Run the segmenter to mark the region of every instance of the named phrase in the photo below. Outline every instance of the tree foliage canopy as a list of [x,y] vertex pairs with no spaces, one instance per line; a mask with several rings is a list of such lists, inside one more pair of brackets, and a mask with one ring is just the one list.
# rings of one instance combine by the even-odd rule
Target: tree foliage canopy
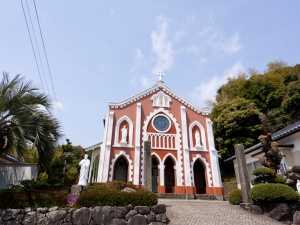
[[227,158],[234,155],[234,145],[239,143],[244,145],[246,149],[254,144],[258,143],[257,139],[259,135],[263,133],[262,123],[259,119],[259,114],[265,114],[271,126],[270,132],[274,132],[299,120],[300,118],[300,64],[293,66],[288,66],[284,63],[279,61],[269,62],[266,70],[263,74],[259,74],[256,70],[251,70],[249,75],[245,74],[241,74],[235,78],[229,78],[226,84],[222,85],[218,90],[215,103],[211,114],[211,118],[214,123],[214,129],[216,140],[216,146],[223,159]]
[[28,147],[31,146],[37,150],[40,165],[45,166],[49,160],[53,155],[53,151],[57,141],[61,137],[59,121],[51,115],[51,100],[47,95],[38,92],[38,89],[33,86],[32,82],[27,82],[19,75],[15,76],[11,81],[7,73],[3,73],[3,77],[0,86],[0,154],[16,151],[19,156],[23,156],[28,151]]

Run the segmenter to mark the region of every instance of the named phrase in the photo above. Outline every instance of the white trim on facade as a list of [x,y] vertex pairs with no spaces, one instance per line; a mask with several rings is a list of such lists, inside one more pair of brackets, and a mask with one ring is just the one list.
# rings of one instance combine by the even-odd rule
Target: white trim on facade
[[206,119],[206,123],[208,136],[208,140],[210,153],[210,158],[211,166],[213,177],[213,183],[214,187],[222,187],[221,173],[220,172],[219,168],[218,153],[215,147],[214,139],[212,122],[210,119]]
[[[128,116],[124,115],[126,116],[121,117],[117,122],[115,128],[115,134],[114,147],[131,147],[132,149],[133,131],[133,124],[131,120]],[[129,125],[128,142],[129,143],[121,143],[119,142],[119,138],[120,126],[123,121],[126,121]]]
[[138,101],[161,89],[167,94],[176,99],[191,109],[199,114],[206,115],[210,115],[208,114],[212,111],[209,109],[201,109],[189,101],[184,98],[180,95],[169,88],[162,83],[160,83],[148,89],[130,97],[120,102],[109,102],[109,106],[111,109],[116,108],[122,108],[133,103],[134,102]]
[[100,151],[100,156],[98,170],[97,182],[103,182],[103,176],[104,166],[104,162],[106,147],[107,134],[108,124],[108,118],[109,120],[108,114],[106,114],[105,121],[104,135],[103,138],[104,138],[102,143],[100,147],[102,151]]
[[191,186],[191,175],[189,166],[190,164],[190,157],[188,141],[188,137],[186,115],[186,108],[183,106],[181,106],[181,115],[182,127],[182,131],[183,137],[182,135],[183,140],[183,144],[184,160],[184,165],[185,181],[185,185],[187,186]]
[[[190,125],[189,128],[189,132],[190,150],[193,151],[208,151],[207,148],[206,143],[206,139],[205,130],[203,126],[197,121],[193,121]],[[200,146],[194,146],[193,139],[193,129],[196,125],[199,128],[200,132],[200,138],[202,145]]]
[[205,168],[207,183],[208,187],[212,187],[212,181],[211,170],[209,164],[204,157],[203,157],[199,154],[197,154],[195,158],[194,156],[190,165],[191,166],[190,168],[192,179],[192,186],[195,186],[194,176],[194,172],[193,168],[196,161],[197,160],[199,159],[203,166],[204,164]]
[[[105,153],[104,164],[103,162],[104,166],[103,173],[102,182],[106,182],[108,181],[109,167],[109,163],[111,147],[112,139],[113,124],[114,118],[114,112],[110,112],[109,114],[108,121],[108,126],[107,137],[105,145],[105,150],[104,148]],[[100,165],[100,162],[99,163]]]
[[178,123],[176,119],[169,111],[164,109],[165,108],[158,108],[153,111],[147,116],[142,129],[143,142],[142,155],[142,159],[141,161],[143,165],[142,167],[141,176],[141,180],[142,186],[144,183],[144,177],[143,173],[144,169],[144,161],[143,157],[144,147],[144,142],[148,140],[148,136],[147,129],[148,125],[153,117],[157,114],[162,113],[169,117],[175,126],[176,130],[176,137],[175,142],[177,153],[178,160],[177,167],[177,180],[178,186],[182,186],[183,184],[183,175],[182,160],[181,141],[181,131]]
[[163,183],[160,185],[165,186],[165,165],[164,165],[167,158],[170,157],[171,157],[174,163],[174,170],[177,170],[175,171],[176,173],[176,178],[177,178],[176,181],[177,181],[176,186],[181,186],[180,182],[177,180],[178,178],[178,164],[179,164],[174,155],[170,153],[169,153],[163,158],[162,162],[163,168],[161,175],[162,175],[161,180]]
[[133,169],[133,165],[132,160],[131,160],[129,155],[123,150],[121,151],[120,152],[120,153],[115,155],[115,156],[111,161],[109,177],[109,181],[112,181],[115,167],[115,163],[119,158],[123,156],[127,161],[128,162],[128,166],[129,174],[127,170],[127,172],[129,176],[127,180],[130,182],[132,182]]
[[141,133],[141,107],[142,109],[141,103],[137,103],[136,114],[136,118],[135,137],[135,149],[134,168],[134,177],[133,184],[135,185],[139,185],[139,180],[140,162],[140,151],[141,145],[140,147]]

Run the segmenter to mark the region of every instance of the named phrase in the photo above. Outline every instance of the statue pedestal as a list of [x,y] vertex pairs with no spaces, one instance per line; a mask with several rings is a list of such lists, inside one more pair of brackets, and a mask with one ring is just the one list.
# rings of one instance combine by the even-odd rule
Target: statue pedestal
[[88,185],[87,186],[77,185],[72,185],[70,195],[69,193],[69,197],[74,198],[80,197],[79,196],[81,193]]

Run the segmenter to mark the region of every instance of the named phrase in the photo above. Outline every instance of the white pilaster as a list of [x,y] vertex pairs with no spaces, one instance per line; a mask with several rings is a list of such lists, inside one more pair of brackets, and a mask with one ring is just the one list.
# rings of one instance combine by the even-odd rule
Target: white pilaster
[[210,158],[211,164],[210,162],[212,172],[213,184],[214,187],[222,187],[222,184],[220,171],[218,159],[218,153],[216,149],[215,148],[214,138],[213,131],[212,122],[210,119],[206,119],[207,131],[208,135],[208,139],[210,154]]
[[140,147],[141,139],[141,103],[137,103],[136,115],[135,138],[135,149],[134,168],[134,179],[133,184],[135,185],[139,185],[140,165],[140,151],[141,145]]
[[189,154],[188,137],[187,127],[186,114],[186,108],[183,106],[181,106],[181,112],[182,130],[183,147],[184,161],[184,167],[185,181],[185,185],[187,186],[191,186],[191,182],[190,163],[190,158]]
[[108,126],[106,139],[105,148],[105,155],[103,169],[103,173],[102,182],[107,182],[108,180],[109,166],[110,154],[112,142],[112,136],[114,116],[114,112],[110,112],[109,115],[108,122]]
[[105,126],[104,130],[103,143],[102,143],[100,152],[99,161],[98,169],[97,182],[103,182],[103,171],[105,152],[106,147],[107,133],[109,119],[108,114],[107,114],[105,118]]

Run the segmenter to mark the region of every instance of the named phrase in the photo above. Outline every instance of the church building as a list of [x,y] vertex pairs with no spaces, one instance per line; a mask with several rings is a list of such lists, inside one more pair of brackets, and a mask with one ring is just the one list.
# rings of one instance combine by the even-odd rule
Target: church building
[[223,191],[218,160],[218,153],[215,148],[212,122],[209,116],[210,111],[206,109],[201,109],[181,96],[165,85],[162,79],[163,74],[158,72],[159,79],[156,85],[120,102],[110,102],[107,115],[106,114],[103,142],[85,149],[91,159],[91,166],[89,174],[89,182],[105,182],[115,180],[131,182],[138,187],[144,187],[144,141],[151,141],[152,181],[152,191],[159,194],[170,193],[191,195],[196,194],[204,194],[218,196],[223,196]]

